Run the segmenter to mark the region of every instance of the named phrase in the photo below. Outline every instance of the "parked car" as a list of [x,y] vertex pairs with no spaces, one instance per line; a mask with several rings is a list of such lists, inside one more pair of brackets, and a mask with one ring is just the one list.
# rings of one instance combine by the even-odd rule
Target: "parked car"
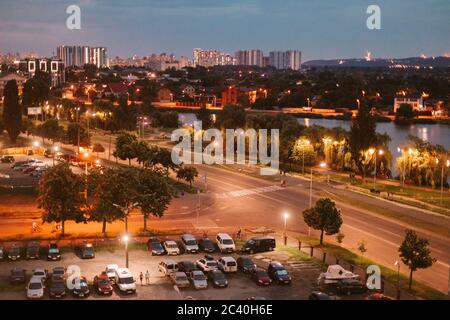
[[41,279],[39,278],[32,277],[29,282],[26,288],[26,292],[28,300],[29,299],[42,299],[44,296],[44,291],[45,287]]
[[67,295],[66,294],[66,284],[64,278],[58,275],[52,275],[52,277],[49,289],[49,294],[50,298],[62,298]]
[[199,249],[197,241],[193,235],[189,234],[183,234],[181,237],[181,243],[186,254],[187,253],[196,253],[200,250]]
[[206,273],[211,271],[212,270],[217,270],[218,268],[218,264],[216,260],[211,256],[209,255],[205,255],[205,257],[196,261],[196,265],[197,265],[199,269]]
[[212,270],[212,271],[208,273],[208,278],[215,288],[224,288],[228,286],[228,282],[225,275],[219,270]]
[[214,242],[207,238],[203,238],[198,241],[199,250],[200,250],[206,253],[211,253],[215,252],[216,248]]
[[224,233],[218,233],[216,237],[216,242],[220,252],[225,253],[233,253],[235,250],[235,244],[233,240],[228,234]]
[[73,296],[80,298],[84,298],[88,296],[89,296],[90,292],[88,283],[85,277],[78,277],[73,279],[72,283],[74,287],[73,286],[72,292]]
[[50,243],[47,248],[47,260],[53,260],[51,261],[61,260],[61,254],[58,245],[55,243]]
[[237,272],[237,264],[236,260],[232,257],[228,256],[224,257],[222,257],[217,260],[219,270],[223,271],[225,273],[230,273]]
[[356,279],[341,279],[343,280],[339,280],[336,284],[336,292],[339,294],[344,294],[349,295],[357,293],[363,293],[367,291],[367,289],[366,285],[362,282]]
[[96,290],[97,293],[103,295],[112,295],[113,291],[112,285],[110,280],[105,270],[101,274],[94,277],[94,286]]
[[85,243],[81,246],[80,251],[80,257],[83,259],[91,259],[95,258],[95,251],[94,247],[92,243]]
[[3,247],[0,247],[0,261],[4,260],[4,251]]
[[116,275],[116,270],[120,268],[119,267],[117,264],[110,264],[106,266],[105,271],[108,277],[111,281],[115,281]]
[[188,278],[185,272],[178,271],[171,274],[170,273],[170,278],[173,283],[180,288],[186,288],[190,286],[190,283]]
[[136,284],[132,274],[131,273],[127,268],[118,268],[115,273],[116,273],[115,279],[115,283],[120,291],[120,292],[125,293],[135,293],[136,291]]
[[37,241],[32,241],[27,244],[26,253],[26,258],[29,259],[39,259],[40,257],[40,243]]
[[65,279],[66,271],[67,270],[63,267],[54,267],[52,271],[52,277],[59,277]]
[[273,251],[276,246],[276,242],[274,237],[266,236],[262,237],[254,237],[250,239],[244,244],[242,248],[242,252],[244,252],[252,254],[256,252],[260,252]]
[[278,284],[290,284],[292,280],[290,276],[287,271],[281,263],[275,261],[270,263],[267,271],[271,279],[278,282]]
[[169,240],[164,242],[163,241],[163,246],[168,255],[178,255],[180,254],[180,250],[178,247],[177,243],[174,241]]
[[245,273],[252,273],[255,269],[256,271],[256,265],[253,261],[249,256],[240,256],[239,258],[238,256],[237,262],[238,270],[239,270]]
[[13,163],[15,162],[15,158],[12,156],[2,156],[0,159],[1,163]]
[[261,286],[266,286],[271,284],[272,283],[272,279],[270,278],[268,274],[264,269],[258,268],[252,272],[251,276],[255,283]]
[[162,260],[158,265],[158,271],[164,274],[164,276],[168,276],[173,273],[178,271],[178,265],[175,261],[171,260]]
[[313,291],[309,296],[309,300],[338,300],[338,298],[336,296],[322,292],[318,291]]
[[45,282],[47,279],[48,275],[48,271],[46,269],[40,268],[35,268],[37,269],[33,269],[32,273],[32,277],[36,278],[40,278],[45,284]]
[[8,252],[8,259],[12,261],[15,261],[20,259],[22,255],[22,249],[18,243],[13,243],[10,248]]
[[156,238],[152,237],[147,241],[147,246],[148,250],[153,254],[151,255],[164,255],[165,253],[164,247],[162,246],[160,241]]
[[178,271],[187,273],[187,274],[194,270],[199,270],[199,269],[196,264],[190,261],[182,261],[178,263]]
[[16,267],[10,271],[10,275],[9,279],[11,284],[15,285],[16,284],[25,284],[26,280],[26,273],[25,269]]
[[189,274],[189,278],[193,285],[195,289],[207,289],[208,285],[207,280],[207,278],[203,272],[199,270],[194,270]]
[[368,300],[395,300],[394,298],[387,296],[381,293],[375,293],[370,295],[365,299]]

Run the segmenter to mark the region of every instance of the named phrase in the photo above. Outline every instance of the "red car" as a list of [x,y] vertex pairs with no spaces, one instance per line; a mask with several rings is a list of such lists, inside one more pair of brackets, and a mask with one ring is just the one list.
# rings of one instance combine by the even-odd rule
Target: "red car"
[[109,278],[106,272],[104,270],[102,273],[94,278],[94,286],[98,294],[105,295],[112,295],[113,291],[113,287],[112,286]]
[[271,284],[272,282],[272,281],[267,272],[263,269],[262,269],[259,268],[252,272],[252,278],[258,285],[263,286],[267,286]]

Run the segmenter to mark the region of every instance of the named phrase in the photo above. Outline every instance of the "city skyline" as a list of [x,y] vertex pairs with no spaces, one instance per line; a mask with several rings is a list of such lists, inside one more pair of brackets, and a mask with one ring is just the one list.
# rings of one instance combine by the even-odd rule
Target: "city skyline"
[[[137,55],[144,56],[154,52],[167,52],[191,57],[193,48],[215,49],[233,54],[238,50],[256,48],[266,51],[299,48],[302,52],[302,60],[352,58],[363,57],[368,50],[377,58],[396,58],[418,56],[423,53],[429,56],[439,56],[450,52],[449,38],[450,26],[446,23],[450,8],[450,4],[437,0],[430,4],[424,4],[418,1],[409,1],[408,6],[379,1],[381,12],[381,30],[370,30],[366,28],[367,4],[360,1],[346,1],[338,5],[328,1],[314,4],[297,1],[286,1],[283,6],[269,1],[248,1],[244,5],[231,0],[225,4],[214,1],[173,1],[169,2],[153,1],[146,2],[138,1],[124,5],[104,1],[84,0],[77,3],[81,9],[81,30],[69,30],[64,26],[68,15],[64,12],[69,4],[46,0],[39,5],[28,0],[19,4],[9,1],[1,3],[0,35],[2,39],[1,52],[23,52],[34,51],[43,56],[54,55],[56,46],[62,44],[73,44],[108,47],[108,57]],[[47,10],[38,10],[45,6]]]

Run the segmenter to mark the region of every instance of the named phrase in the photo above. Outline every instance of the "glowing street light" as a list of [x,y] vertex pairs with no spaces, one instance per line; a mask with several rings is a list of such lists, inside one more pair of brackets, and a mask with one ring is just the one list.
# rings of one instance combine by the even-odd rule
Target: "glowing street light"
[[33,144],[34,147],[39,147],[40,146],[40,142],[38,141],[34,141]]
[[381,156],[384,154],[384,151],[381,149],[378,150],[378,153],[376,149],[370,148],[369,151],[370,155],[372,155],[374,154],[375,167],[374,172],[374,180],[373,187],[374,191],[376,188],[376,184],[377,168],[377,154]]
[[283,215],[284,221],[284,244],[286,247],[287,243],[287,236],[286,232],[287,226],[287,220],[289,216],[289,215],[286,211]]
[[128,247],[129,237],[126,233],[122,238],[122,240],[125,244],[125,248],[126,264],[126,268],[130,267],[129,266],[129,258]]
[[305,160],[305,147],[310,145],[310,140],[306,139],[307,140],[302,140],[302,145],[301,143],[302,147],[302,174],[304,174]]

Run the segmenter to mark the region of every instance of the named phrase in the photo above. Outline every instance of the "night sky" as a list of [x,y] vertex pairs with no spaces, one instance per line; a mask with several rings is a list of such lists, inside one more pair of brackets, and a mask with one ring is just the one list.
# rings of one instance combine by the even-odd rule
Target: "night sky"
[[[96,0],[66,1],[44,0],[0,0],[0,49],[1,53],[34,51],[42,55],[51,55],[58,44],[106,46],[110,57],[117,56],[145,55],[163,52],[191,56],[194,47],[217,49],[232,53],[238,49],[260,48],[267,52],[274,49],[300,49],[303,53],[302,60],[363,57],[368,50],[376,57],[408,57],[423,54],[430,56],[450,53],[450,0],[376,0],[372,1],[350,0],[320,0],[316,1],[290,0],[220,0],[140,0],[136,1]],[[75,3],[81,7],[81,30],[67,30],[66,25],[66,7]],[[369,30],[366,26],[366,8],[373,3],[381,7],[381,30]]]

